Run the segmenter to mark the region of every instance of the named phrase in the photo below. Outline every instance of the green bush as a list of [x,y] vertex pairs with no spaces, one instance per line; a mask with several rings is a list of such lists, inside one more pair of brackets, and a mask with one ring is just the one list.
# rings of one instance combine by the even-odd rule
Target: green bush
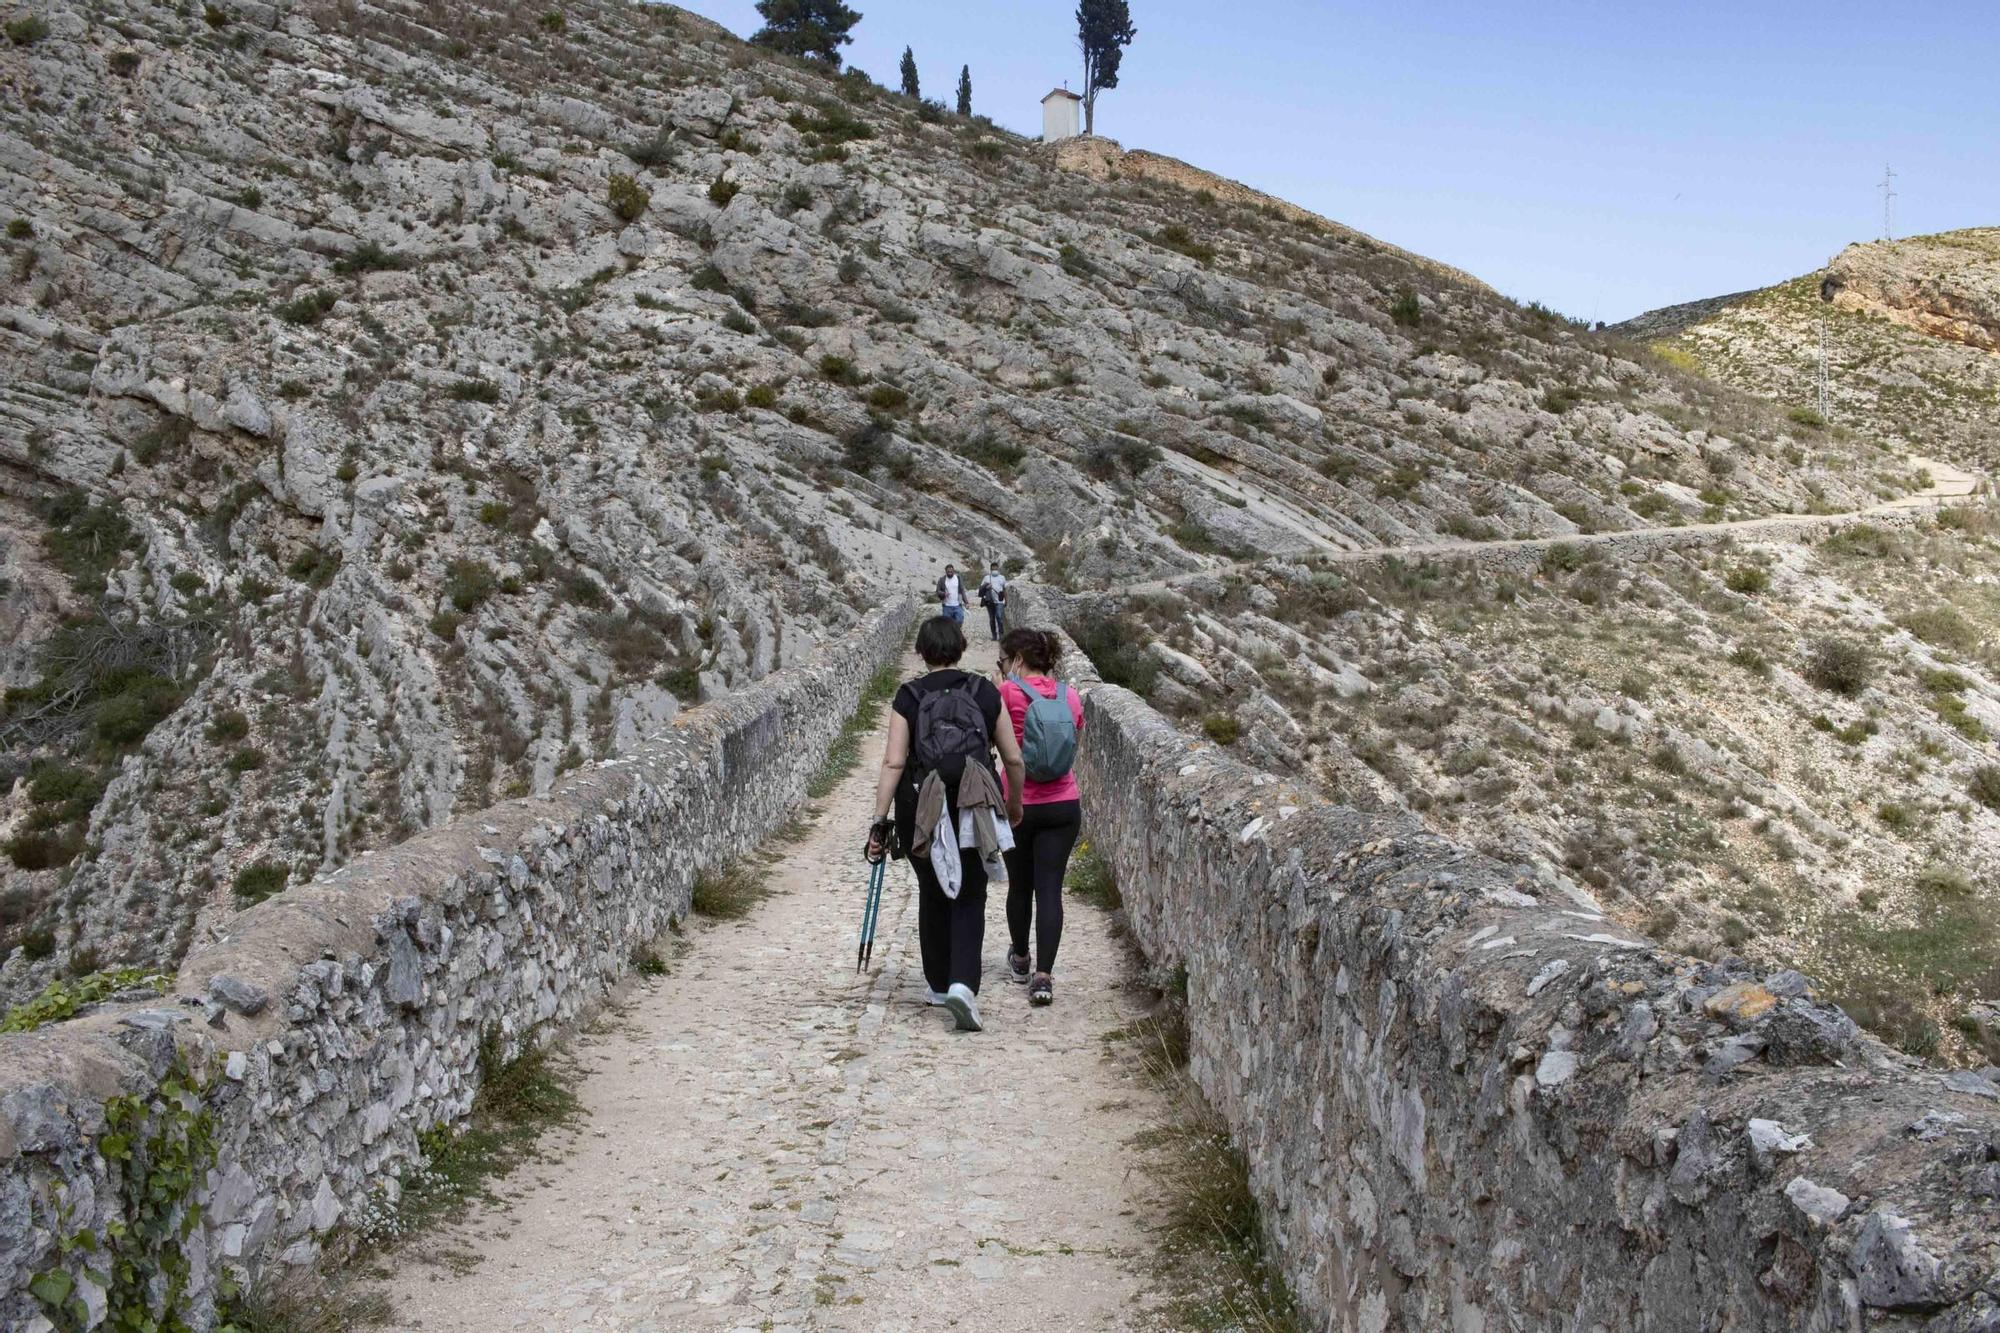
[[1968,781],[1968,793],[1978,802],[1989,809],[2000,811],[2000,764],[1986,764],[1975,768]]
[[1421,323],[1423,318],[1422,306],[1415,291],[1407,286],[1400,289],[1397,296],[1388,309],[1393,321],[1401,327],[1415,327]]
[[1848,697],[1859,695],[1868,687],[1874,677],[1874,661],[1866,647],[1853,641],[1830,637],[1819,640],[1811,649],[1804,674],[1809,682],[1820,688]]
[[[72,826],[48,830],[27,830],[6,840],[4,850],[15,867],[25,871],[38,871],[58,868],[69,863],[83,850],[83,834],[80,828]],[[21,945],[25,953],[29,947],[25,937]],[[31,958],[39,955],[28,953]]]
[[741,186],[719,174],[707,189],[707,198],[718,207],[726,207],[741,190]]
[[30,14],[17,18],[6,23],[5,32],[11,43],[16,46],[28,46],[43,40],[48,34],[50,30],[47,22],[38,16]]
[[1768,571],[1760,566],[1746,565],[1731,569],[1726,576],[1725,583],[1730,591],[1746,595],[1755,595],[1768,591],[1771,585],[1771,579]]
[[1078,647],[1090,659],[1105,682],[1127,688],[1142,696],[1148,695],[1156,684],[1159,670],[1158,662],[1146,649],[1151,636],[1142,621],[1129,613],[1116,616],[1098,617],[1081,625],[1075,639]]
[[10,239],[21,240],[31,238],[34,234],[34,229],[32,224],[29,220],[19,217],[10,218],[6,226],[6,234]]
[[367,272],[400,270],[408,267],[411,261],[407,258],[389,251],[377,241],[370,240],[362,243],[336,261],[334,266],[336,271],[344,275],[353,275]]
[[1241,728],[1238,719],[1231,714],[1218,712],[1207,715],[1202,722],[1202,729],[1209,738],[1219,744],[1226,746],[1234,744],[1240,735]]
[[1163,246],[1176,251],[1205,264],[1213,260],[1216,254],[1214,247],[1195,240],[1185,224],[1171,223],[1162,228],[1155,239]]
[[1815,410],[1803,407],[1796,407],[1786,413],[1788,420],[1807,429],[1815,431],[1823,430],[1827,424],[1824,417]]
[[275,311],[279,318],[290,324],[305,326],[316,324],[325,317],[340,300],[339,293],[330,289],[318,289],[303,292],[292,300],[278,305]]
[[823,376],[836,383],[852,386],[862,383],[862,374],[848,358],[833,354],[827,354],[820,359],[818,369]]
[[118,683],[116,690],[100,700],[95,708],[94,727],[99,739],[112,746],[125,746],[138,743],[156,725],[172,712],[179,702],[179,694],[172,682],[155,675],[139,675]]
[[767,410],[775,408],[778,401],[778,389],[770,384],[759,384],[751,387],[744,395],[745,402],[749,407]]
[[608,205],[619,218],[628,222],[634,221],[645,213],[650,205],[650,192],[641,187],[632,176],[621,173],[611,173],[606,194]]
[[246,738],[250,731],[250,720],[244,711],[231,709],[218,712],[210,722],[207,733],[210,742],[218,745],[232,743]]
[[233,880],[233,892],[241,903],[248,905],[263,901],[281,891],[288,881],[289,872],[285,866],[266,860],[260,860],[239,870]]
[[786,187],[782,195],[783,206],[789,213],[811,208],[813,201],[812,189],[802,183],[794,183]]
[[458,612],[468,615],[491,597],[498,587],[498,576],[492,568],[480,561],[462,558],[451,561],[444,592]]
[[499,386],[489,381],[477,379],[455,381],[448,389],[448,396],[455,401],[487,403],[496,403],[500,401],[501,391]]
[[678,156],[678,148],[664,131],[650,139],[633,144],[625,149],[626,156],[640,167],[655,169],[671,166]]

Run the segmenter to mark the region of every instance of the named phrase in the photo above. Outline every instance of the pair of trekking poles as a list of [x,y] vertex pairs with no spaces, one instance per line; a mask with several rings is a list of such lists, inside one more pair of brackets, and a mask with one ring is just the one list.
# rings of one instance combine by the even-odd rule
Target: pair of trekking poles
[[881,840],[880,856],[863,854],[871,867],[857,951],[857,974],[865,970],[872,958],[872,950],[878,924],[888,858],[890,831],[877,825]]

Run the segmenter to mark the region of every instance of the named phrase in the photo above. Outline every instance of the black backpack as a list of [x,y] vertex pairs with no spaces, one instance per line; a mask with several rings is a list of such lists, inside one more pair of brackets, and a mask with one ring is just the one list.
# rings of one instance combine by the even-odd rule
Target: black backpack
[[977,679],[967,676],[957,683],[923,693],[919,699],[911,749],[919,774],[935,772],[955,791],[967,760],[983,757],[990,743],[986,720],[973,689]]

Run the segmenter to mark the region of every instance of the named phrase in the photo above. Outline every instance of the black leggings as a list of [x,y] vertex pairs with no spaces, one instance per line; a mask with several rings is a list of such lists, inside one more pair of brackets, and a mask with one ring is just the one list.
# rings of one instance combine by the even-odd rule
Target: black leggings
[[910,862],[919,884],[918,931],[922,965],[929,990],[943,995],[952,983],[964,983],[976,994],[980,989],[985,913],[988,883],[985,866],[975,850],[961,851],[962,885],[956,899],[946,897],[927,855],[911,855]]
[[1004,853],[1009,876],[1007,912],[1014,955],[1027,955],[1031,921],[1037,917],[1035,969],[1051,973],[1060,942],[1063,920],[1062,886],[1067,865],[1080,831],[1080,801],[1073,800],[1025,805],[1023,822],[1014,829],[1015,847]]

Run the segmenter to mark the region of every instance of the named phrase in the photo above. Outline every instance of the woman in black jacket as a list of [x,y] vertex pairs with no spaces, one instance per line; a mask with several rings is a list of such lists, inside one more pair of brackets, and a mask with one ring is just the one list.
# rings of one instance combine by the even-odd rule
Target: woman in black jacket
[[[920,732],[927,718],[941,731],[956,717],[982,727],[952,762],[981,765],[992,775],[995,746],[1007,776],[1007,817],[1010,824],[1019,824],[1025,768],[1011,725],[1002,726],[1000,693],[989,679],[957,668],[967,644],[959,625],[943,615],[926,620],[917,633],[916,652],[932,670],[901,686],[895,696],[877,787],[874,822],[869,835],[869,857],[882,855],[892,829],[901,848],[913,847],[919,790],[928,774],[916,756],[925,749]],[[909,858],[919,884],[918,936],[929,1002],[949,1009],[961,1030],[978,1031],[982,1027],[976,1000],[980,984],[988,874],[976,847],[959,848],[960,883],[956,895],[947,892],[928,855]],[[946,829],[958,828],[958,775],[940,766],[939,776],[945,787]]]

